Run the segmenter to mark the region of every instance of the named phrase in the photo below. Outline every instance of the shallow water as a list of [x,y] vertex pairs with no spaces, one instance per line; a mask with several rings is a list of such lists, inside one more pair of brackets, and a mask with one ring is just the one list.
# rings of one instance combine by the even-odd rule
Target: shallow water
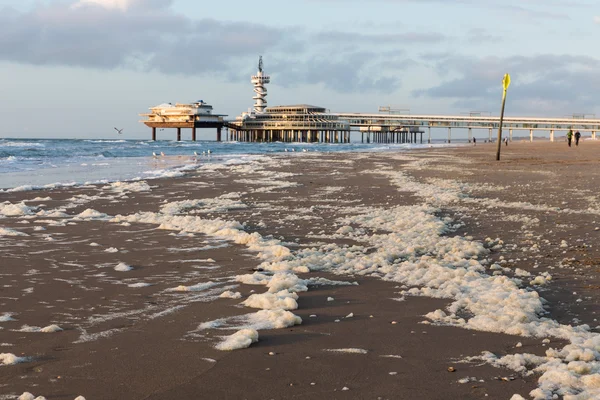
[[[183,170],[190,169],[207,162],[225,162],[245,158],[252,155],[301,152],[305,150],[312,152],[402,151],[429,146],[417,144],[372,144],[354,143],[350,144],[296,143],[255,143],[200,141],[195,142],[183,141],[104,140],[69,139],[0,139],[0,188],[33,187],[56,184],[61,185],[128,180],[139,178],[144,179],[170,176]],[[444,146],[444,144],[434,144],[434,146]]]

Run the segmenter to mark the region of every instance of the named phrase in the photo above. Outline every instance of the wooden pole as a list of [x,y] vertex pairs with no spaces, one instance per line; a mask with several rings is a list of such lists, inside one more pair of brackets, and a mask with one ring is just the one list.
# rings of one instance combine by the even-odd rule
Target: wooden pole
[[179,126],[177,129],[177,141],[181,141],[181,129]]
[[500,119],[499,128],[498,132],[497,147],[496,160],[498,161],[500,160],[500,156],[502,140],[502,129],[504,112],[505,108],[505,104],[506,96],[504,96],[502,102],[501,112]]
[[192,141],[196,141],[196,127],[194,127],[196,126],[192,127]]
[[156,127],[152,127],[152,141],[156,141]]
[[509,74],[505,74],[503,80],[503,94],[501,110],[499,126],[498,132],[497,147],[496,160],[498,161],[500,160],[500,156],[502,141],[502,131],[506,97],[507,90],[510,84],[510,78]]

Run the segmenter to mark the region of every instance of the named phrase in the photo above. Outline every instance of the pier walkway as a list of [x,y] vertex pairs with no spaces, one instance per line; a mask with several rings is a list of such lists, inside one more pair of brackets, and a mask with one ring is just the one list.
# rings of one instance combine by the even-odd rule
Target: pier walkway
[[[447,142],[450,143],[452,139],[452,129],[467,129],[469,142],[473,138],[472,129],[488,130],[488,135],[490,142],[493,138],[493,132],[499,129],[500,117],[491,116],[471,115],[452,116],[446,115],[419,115],[384,113],[370,113],[334,113],[338,118],[348,122],[350,127],[360,131],[367,136],[367,142],[382,142],[391,143],[396,142],[396,135],[408,132],[409,142],[416,143],[416,134],[421,133],[420,143],[423,143],[423,135],[422,128],[427,128],[427,142],[431,143],[431,128],[447,128]],[[583,133],[590,132],[593,140],[600,129],[600,119],[593,119],[575,116],[570,118],[520,117],[505,117],[503,121],[503,129],[508,131],[509,140],[512,140],[514,131],[528,131],[530,140],[533,141],[534,132],[539,131],[548,132],[550,141],[554,141],[555,134],[562,131],[566,132],[570,129]]]

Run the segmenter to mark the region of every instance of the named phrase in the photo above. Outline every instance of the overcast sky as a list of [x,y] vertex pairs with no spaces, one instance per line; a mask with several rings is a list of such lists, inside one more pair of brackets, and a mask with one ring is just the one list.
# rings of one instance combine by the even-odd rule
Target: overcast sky
[[600,114],[600,3],[596,0],[298,0],[293,1],[101,0],[0,0],[0,137],[116,137],[113,127],[124,128],[126,138],[148,138],[150,129],[138,122],[148,107],[165,102],[187,102],[202,99],[213,105],[216,112],[235,116],[253,105],[250,75],[256,71],[258,56],[263,54],[265,70],[272,76],[267,100],[270,105],[309,103],[340,112],[377,112],[379,106],[389,105],[418,114],[457,114],[479,111],[499,114],[502,76],[508,71],[512,78],[505,114],[510,115],[563,117],[575,113]]

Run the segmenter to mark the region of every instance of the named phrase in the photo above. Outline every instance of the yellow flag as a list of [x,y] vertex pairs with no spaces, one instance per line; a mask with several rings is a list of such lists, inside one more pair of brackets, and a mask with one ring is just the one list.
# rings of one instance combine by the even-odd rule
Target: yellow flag
[[504,91],[508,91],[507,90],[509,86],[511,81],[510,76],[507,72],[504,76],[503,81],[503,87]]

